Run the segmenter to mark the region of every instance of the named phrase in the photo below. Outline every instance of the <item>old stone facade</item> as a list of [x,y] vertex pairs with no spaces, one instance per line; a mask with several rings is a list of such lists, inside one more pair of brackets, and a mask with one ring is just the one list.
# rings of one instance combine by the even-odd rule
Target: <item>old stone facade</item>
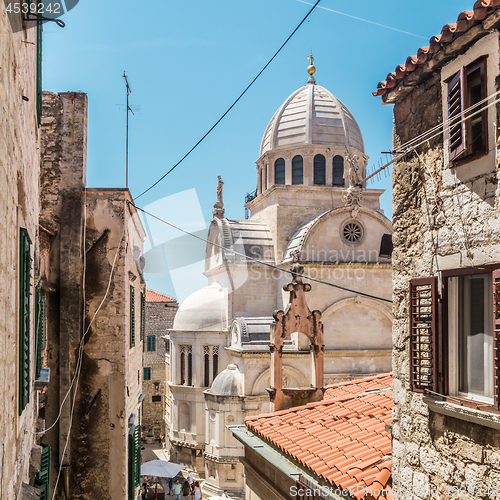
[[1,381],[0,398],[0,421],[1,451],[0,498],[26,499],[35,491],[32,486],[41,464],[41,451],[37,431],[40,403],[40,393],[44,385],[38,370],[37,358],[40,353],[37,349],[35,321],[36,314],[34,297],[38,280],[37,255],[39,190],[38,186],[40,134],[37,109],[39,99],[37,83],[41,81],[40,65],[41,45],[36,22],[25,22],[21,14],[7,13],[5,2],[0,3],[0,91],[2,106],[0,117],[0,243],[0,374]]
[[[394,103],[394,146],[396,155],[421,142],[396,162],[393,174],[393,282],[394,286],[393,369],[394,378],[393,443],[393,484],[396,498],[498,498],[500,485],[500,427],[499,406],[500,348],[498,270],[500,266],[500,200],[498,163],[500,139],[498,128],[500,108],[496,101],[500,87],[499,49],[500,30],[499,1],[476,2],[474,12],[460,13],[457,25],[446,25],[440,37],[433,37],[430,46],[419,50],[419,57],[410,58],[391,83],[382,81],[377,92],[386,104]],[[444,128],[434,128],[448,118]]]
[[170,343],[169,332],[173,325],[174,318],[178,308],[178,304],[176,300],[166,296],[150,290],[146,290],[145,317],[145,335],[143,347],[143,418],[142,422],[143,436],[146,440],[160,439],[160,435],[165,436],[165,447],[169,449],[168,438],[169,434],[171,398],[169,385],[170,377]]
[[58,499],[134,499],[139,485],[140,449],[140,410],[142,398],[142,344],[144,319],[141,304],[145,286],[140,259],[145,234],[127,189],[85,189],[87,117],[87,95],[81,92],[55,93],[43,92],[41,194],[40,225],[44,232],[40,240],[41,284],[46,303],[47,331],[47,344],[44,364],[50,368],[52,379],[44,395],[43,416],[46,430],[42,438],[43,444],[50,446],[52,453],[50,492]]

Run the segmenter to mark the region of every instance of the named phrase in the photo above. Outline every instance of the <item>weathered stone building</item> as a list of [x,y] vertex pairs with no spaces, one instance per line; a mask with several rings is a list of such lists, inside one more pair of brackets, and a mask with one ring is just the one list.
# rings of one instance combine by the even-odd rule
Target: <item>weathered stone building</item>
[[37,425],[40,402],[39,396],[47,373],[40,370],[42,338],[37,337],[41,330],[36,328],[36,320],[40,326],[44,322],[38,317],[34,299],[40,297],[36,291],[39,277],[37,264],[38,218],[39,135],[41,68],[41,29],[36,22],[25,20],[21,13],[7,13],[5,1],[0,3],[0,95],[2,110],[0,114],[0,363],[1,388],[0,393],[0,423],[1,451],[0,498],[29,499],[35,490],[29,484],[33,482],[43,490],[46,486],[44,470],[40,471],[42,450],[38,445]]
[[484,0],[475,3],[473,11],[460,13],[456,24],[445,25],[440,35],[432,38],[428,47],[423,47],[380,84],[376,95],[382,95],[384,104],[394,104],[394,154],[408,152],[396,161],[393,174],[393,280],[394,286],[393,371],[394,375],[393,448],[393,481],[396,498],[453,498],[498,498],[500,485],[500,289],[499,130],[500,108],[498,102],[500,90],[500,0]]
[[[206,248],[205,271],[209,285],[188,297],[180,306],[171,332],[172,350],[172,424],[171,439],[173,460],[190,465],[206,477],[204,488],[209,493],[221,492],[224,484],[233,496],[244,494],[243,481],[229,466],[244,449],[229,436],[220,447],[211,443],[227,424],[243,424],[242,417],[272,411],[276,401],[271,399],[267,388],[276,387],[271,378],[270,338],[274,311],[283,309],[289,298],[283,287],[289,280],[289,270],[294,263],[300,263],[306,276],[327,282],[316,283],[308,299],[311,309],[320,311],[324,328],[324,383],[344,381],[389,371],[391,362],[391,261],[379,253],[383,236],[392,233],[391,222],[384,216],[379,203],[382,190],[368,189],[361,181],[365,175],[367,158],[360,129],[347,107],[327,89],[317,84],[312,74],[316,69],[311,65],[308,83],[290,95],[272,117],[264,133],[257,162],[257,191],[246,200],[251,218],[242,220],[225,217],[220,179]],[[283,388],[310,388],[313,369],[309,340],[294,333],[283,344]],[[238,396],[208,392],[219,372],[234,364],[242,378]],[[236,371],[232,370],[225,374],[232,378]],[[209,415],[202,414],[206,406]]]
[[170,390],[168,382],[170,381],[170,345],[169,332],[173,325],[174,318],[178,308],[178,304],[176,300],[146,288],[145,303],[145,337],[143,347],[143,391],[144,395],[142,424],[143,436],[146,440],[159,439],[161,433],[166,437],[166,447],[168,450],[168,440],[170,420]]
[[41,440],[52,449],[51,490],[57,499],[134,499],[139,485],[140,450],[140,410],[142,398],[142,360],[144,281],[142,275],[141,255],[144,231],[127,189],[85,189],[86,178],[87,96],[82,91],[57,94],[44,92],[41,147],[42,161],[40,185],[41,193],[40,225],[44,234],[40,239],[41,283],[47,306],[47,348],[45,364],[50,368],[52,379],[44,396],[44,415],[46,431]]

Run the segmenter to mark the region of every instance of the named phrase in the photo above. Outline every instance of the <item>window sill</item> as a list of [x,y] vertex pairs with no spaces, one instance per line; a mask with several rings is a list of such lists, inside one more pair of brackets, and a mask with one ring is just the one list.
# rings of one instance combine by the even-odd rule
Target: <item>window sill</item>
[[500,430],[500,415],[496,413],[492,413],[475,409],[446,401],[442,401],[431,397],[424,397],[423,401],[428,405],[429,409],[435,413],[455,418],[469,422],[498,430]]

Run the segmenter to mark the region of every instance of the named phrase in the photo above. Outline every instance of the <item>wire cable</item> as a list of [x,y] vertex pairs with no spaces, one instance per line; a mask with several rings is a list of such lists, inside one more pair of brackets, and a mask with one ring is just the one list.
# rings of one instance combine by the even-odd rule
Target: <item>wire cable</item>
[[189,156],[204,140],[216,127],[234,107],[252,86],[277,56],[293,36],[307,19],[314,10],[321,0],[317,0],[316,2],[297,26],[265,65],[256,76],[231,105],[214,124],[182,158],[161,177],[135,198],[137,200],[152,189],[158,184]]
[[300,274],[260,260],[234,250],[229,250],[225,247],[214,242],[208,240],[190,232],[143,209],[128,201],[127,203],[136,209],[150,216],[167,225],[197,239],[209,244],[222,250],[226,253],[236,255],[257,263],[280,271],[284,273],[295,275],[306,279],[312,281],[346,291],[370,298],[392,303],[392,300],[376,296],[344,287],[336,284],[310,277],[306,275]]

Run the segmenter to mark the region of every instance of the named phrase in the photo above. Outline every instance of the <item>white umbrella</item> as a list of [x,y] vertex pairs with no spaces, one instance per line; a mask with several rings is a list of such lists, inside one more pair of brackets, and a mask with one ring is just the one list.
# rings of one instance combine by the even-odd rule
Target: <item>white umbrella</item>
[[146,462],[141,465],[141,476],[150,476],[163,477],[174,478],[179,472],[186,467],[183,465],[173,463],[162,460],[154,460]]

